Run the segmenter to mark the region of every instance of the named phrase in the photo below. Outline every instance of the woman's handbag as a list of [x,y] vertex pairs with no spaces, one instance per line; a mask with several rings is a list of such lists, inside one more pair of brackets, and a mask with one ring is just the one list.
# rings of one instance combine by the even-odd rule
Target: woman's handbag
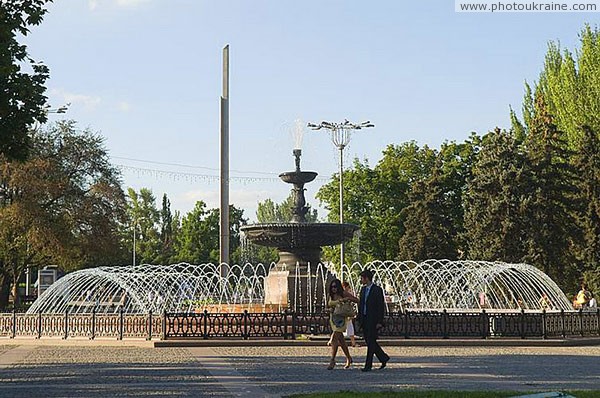
[[354,317],[356,314],[355,308],[353,304],[351,302],[345,301],[346,302],[341,302],[337,304],[334,310],[333,315],[337,316],[351,318],[349,317]]

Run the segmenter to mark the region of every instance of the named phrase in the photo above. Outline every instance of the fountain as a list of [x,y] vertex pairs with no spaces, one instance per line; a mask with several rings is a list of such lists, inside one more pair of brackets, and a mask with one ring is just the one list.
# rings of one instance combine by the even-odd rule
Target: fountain
[[314,291],[319,296],[323,289],[322,278],[317,278],[315,274],[317,265],[321,263],[321,247],[337,245],[353,238],[354,232],[358,229],[357,225],[351,224],[329,223],[307,223],[305,216],[309,209],[306,203],[304,185],[314,180],[318,176],[316,172],[301,170],[300,165],[301,149],[293,149],[296,170],[282,173],[278,176],[285,182],[293,185],[294,205],[292,209],[292,218],[289,223],[261,223],[241,227],[241,230],[248,240],[255,244],[277,248],[279,256],[276,268],[270,272],[265,281],[265,304],[280,304],[298,309],[310,307],[310,300],[308,292]]
[[[121,311],[126,314],[158,314],[162,313],[219,312],[240,313],[246,310],[250,312],[281,312],[288,307],[287,302],[268,305],[269,290],[280,291],[275,282],[288,283],[288,278],[277,278],[269,287],[268,278],[280,271],[275,266],[258,264],[230,265],[227,276],[221,276],[219,264],[181,264],[167,265],[142,265],[119,267],[98,267],[71,272],[60,279],[39,297],[29,310],[27,314],[92,314],[115,314]],[[410,262],[377,261],[365,264],[344,264],[342,271],[356,293],[360,290],[358,274],[365,268],[375,272],[375,281],[384,288],[387,311],[427,311],[444,309],[454,312],[481,310],[507,311],[572,310],[571,303],[557,285],[539,269],[527,264],[509,264],[499,262],[428,260],[420,263]],[[319,311],[326,299],[324,292],[318,289],[335,270],[321,264],[302,272],[300,266],[288,275],[293,279],[309,272],[313,277],[306,280],[306,292],[294,291],[292,298],[304,295],[311,297],[309,312]]]

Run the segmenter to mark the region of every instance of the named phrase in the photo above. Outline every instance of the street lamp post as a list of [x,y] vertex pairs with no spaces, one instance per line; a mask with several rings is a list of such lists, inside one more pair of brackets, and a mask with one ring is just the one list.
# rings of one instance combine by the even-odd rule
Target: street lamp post
[[133,225],[133,261],[132,265],[135,266],[136,264],[136,232],[137,220],[136,220]]
[[133,251],[132,249],[133,255],[132,254],[133,260],[133,266],[137,265],[136,264],[136,227],[140,225],[139,222],[140,220],[145,221],[148,219],[144,217],[138,218],[140,217],[135,217],[133,221]]
[[[325,121],[323,121],[318,124],[308,123],[308,127],[314,130],[319,130],[324,129],[329,131],[332,143],[340,150],[340,167],[339,176],[340,180],[339,185],[339,220],[341,225],[343,222],[343,151],[350,141],[352,132],[356,130],[361,130],[365,128],[370,128],[375,126],[369,120],[358,124],[349,122],[347,119],[340,123],[336,123]],[[342,241],[340,248],[340,267],[343,266],[345,257],[344,242]]]

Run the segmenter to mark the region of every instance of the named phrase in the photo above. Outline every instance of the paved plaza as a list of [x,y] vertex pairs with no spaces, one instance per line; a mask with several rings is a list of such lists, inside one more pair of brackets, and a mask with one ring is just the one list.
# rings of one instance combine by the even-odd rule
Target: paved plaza
[[366,351],[364,347],[352,349],[356,363],[352,369],[343,369],[343,357],[339,357],[338,366],[332,371],[326,371],[328,348],[315,346],[154,348],[143,344],[135,346],[118,345],[102,346],[100,342],[85,345],[30,345],[15,341],[0,345],[0,397],[62,397],[159,396],[180,397],[283,396],[295,393],[319,391],[359,390],[368,391],[418,389],[489,390],[516,390],[520,391],[582,389],[600,389],[600,347],[387,347],[392,360],[385,370],[363,373],[359,371]]

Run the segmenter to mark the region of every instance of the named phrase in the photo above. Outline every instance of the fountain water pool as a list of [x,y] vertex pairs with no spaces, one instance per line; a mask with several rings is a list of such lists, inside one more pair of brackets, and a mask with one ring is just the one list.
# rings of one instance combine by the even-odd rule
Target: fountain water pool
[[[115,313],[119,311],[134,314],[146,313],[207,311],[212,312],[280,312],[288,307],[280,304],[265,304],[266,289],[288,290],[287,284],[266,286],[266,276],[276,269],[276,265],[231,265],[226,276],[220,277],[218,264],[175,264],[171,265],[145,265],[118,267],[101,267],[77,271],[66,275],[54,284],[35,301],[27,313]],[[296,311],[319,312],[324,308],[326,297],[321,287],[332,274],[341,279],[348,281],[357,293],[360,287],[358,274],[367,267],[375,272],[375,281],[384,288],[388,311],[442,309],[453,311],[486,309],[503,310],[549,310],[572,309],[571,304],[559,287],[545,274],[531,265],[476,261],[429,260],[421,263],[409,262],[375,262],[364,264],[355,263],[338,269],[320,263],[305,269],[298,264],[289,277],[299,279],[311,275],[304,284],[296,283],[294,291],[289,293],[288,302],[298,304],[300,295],[309,298],[305,308],[291,307]]]

